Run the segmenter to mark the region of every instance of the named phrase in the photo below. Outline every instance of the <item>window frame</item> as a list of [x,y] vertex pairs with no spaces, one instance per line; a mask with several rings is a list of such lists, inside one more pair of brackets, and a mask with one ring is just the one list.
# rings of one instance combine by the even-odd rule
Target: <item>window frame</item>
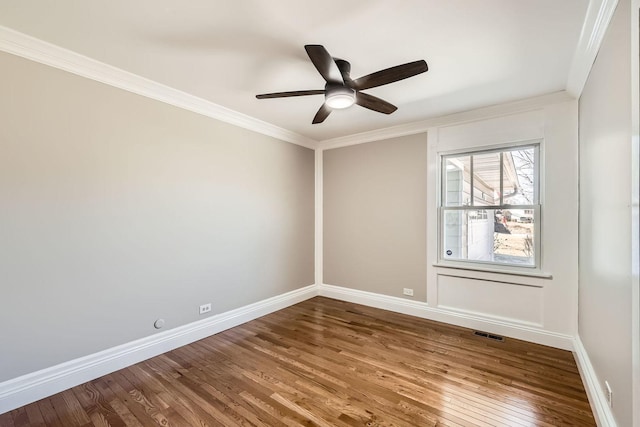
[[[438,153],[437,177],[438,181],[437,202],[437,230],[438,234],[437,245],[437,264],[444,267],[459,267],[465,269],[493,270],[517,274],[529,272],[533,274],[542,271],[541,241],[542,237],[543,207],[543,139],[536,139],[482,147],[472,147]],[[503,209],[533,210],[534,218],[533,226],[534,249],[533,265],[525,265],[490,261],[446,258],[444,252],[445,225],[444,216],[445,211],[458,210],[462,211],[485,210],[505,210]],[[469,184],[471,205],[446,206],[446,180],[444,176],[446,169],[445,163],[447,158],[478,155],[492,153],[502,153],[530,147],[534,149],[534,203],[526,205],[505,204],[503,197],[503,178],[504,169],[502,155],[500,162],[500,200],[502,204],[481,206],[475,205],[473,174],[472,170]],[[474,163],[470,160],[470,165]]]

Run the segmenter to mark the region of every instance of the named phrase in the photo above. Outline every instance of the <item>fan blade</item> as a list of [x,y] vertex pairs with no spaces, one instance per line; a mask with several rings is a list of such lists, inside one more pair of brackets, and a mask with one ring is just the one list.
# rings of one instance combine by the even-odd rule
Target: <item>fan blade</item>
[[320,108],[316,114],[313,119],[312,124],[316,124],[321,123],[328,117],[332,110],[325,104],[323,104]]
[[329,83],[342,85],[344,82],[340,71],[334,60],[325,48],[321,45],[305,45],[305,49],[309,57],[316,68],[325,80]]
[[356,101],[355,103],[365,108],[382,113],[386,114],[390,114],[397,110],[397,107],[381,99],[371,95],[364,93],[357,92],[356,97]]
[[352,87],[357,90],[363,90],[384,85],[405,79],[416,75],[428,71],[427,63],[423,60],[417,61],[393,67],[370,74],[359,78],[353,81]]
[[303,91],[296,91],[282,92],[263,94],[256,95],[256,98],[261,99],[276,98],[291,97],[311,95],[320,95],[326,92],[323,90],[305,90]]

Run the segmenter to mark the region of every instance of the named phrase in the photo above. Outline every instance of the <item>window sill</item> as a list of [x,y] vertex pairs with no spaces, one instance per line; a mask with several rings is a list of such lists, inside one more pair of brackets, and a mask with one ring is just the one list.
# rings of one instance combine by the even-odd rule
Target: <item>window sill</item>
[[532,271],[514,270],[501,269],[488,267],[464,265],[439,262],[432,265],[437,268],[445,268],[450,269],[471,271],[491,273],[502,274],[513,276],[532,277],[546,279],[552,279],[553,277],[551,274],[542,272],[538,270],[532,269]]

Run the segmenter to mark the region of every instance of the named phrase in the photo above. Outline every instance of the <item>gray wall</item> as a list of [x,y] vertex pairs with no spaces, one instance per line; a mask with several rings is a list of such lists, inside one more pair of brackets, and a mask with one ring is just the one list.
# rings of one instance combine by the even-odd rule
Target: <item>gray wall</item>
[[155,333],[152,322],[162,316],[167,329],[204,318],[197,313],[199,304],[212,302],[213,315],[314,283],[314,151],[245,130],[58,70],[2,53],[0,57],[0,274],[1,289],[0,306],[0,381],[1,381]]
[[414,288],[414,300],[426,302],[426,218],[427,170],[427,140],[426,133],[325,151],[323,155],[324,249],[324,283],[393,296],[402,297],[402,288]]
[[605,380],[611,385],[614,397],[613,411],[619,426],[631,426],[632,409],[631,318],[631,179],[631,53],[630,5],[628,0],[621,0],[609,28],[581,98],[579,106],[580,134],[580,159],[579,333],[602,386]]

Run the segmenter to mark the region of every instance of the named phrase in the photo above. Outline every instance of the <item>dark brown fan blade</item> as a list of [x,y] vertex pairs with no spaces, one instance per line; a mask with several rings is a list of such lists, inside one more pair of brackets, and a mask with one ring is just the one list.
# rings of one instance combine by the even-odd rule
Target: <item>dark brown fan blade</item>
[[393,67],[370,74],[359,78],[353,81],[352,87],[357,90],[363,90],[384,85],[405,79],[416,75],[428,71],[427,63],[423,60],[417,61]]
[[291,97],[311,95],[320,95],[326,92],[323,90],[306,90],[302,91],[298,91],[280,92],[256,95],[256,98],[261,99],[276,98]]
[[356,97],[356,104],[368,109],[382,113],[386,114],[390,114],[397,110],[397,107],[381,99],[371,95],[364,93],[357,92]]
[[324,79],[329,83],[342,85],[344,82],[341,73],[334,60],[325,48],[321,45],[305,45],[305,49],[312,62]]
[[332,110],[325,104],[323,104],[320,108],[316,114],[313,119],[312,124],[316,124],[321,123],[328,117]]

